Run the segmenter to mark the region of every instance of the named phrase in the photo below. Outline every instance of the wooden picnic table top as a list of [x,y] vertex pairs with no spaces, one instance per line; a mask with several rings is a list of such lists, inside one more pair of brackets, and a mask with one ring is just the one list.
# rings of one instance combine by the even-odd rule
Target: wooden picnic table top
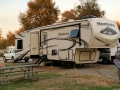
[[39,65],[37,64],[31,64],[29,65],[24,65],[12,66],[1,67],[0,70],[11,69],[17,68],[30,67],[34,67]]

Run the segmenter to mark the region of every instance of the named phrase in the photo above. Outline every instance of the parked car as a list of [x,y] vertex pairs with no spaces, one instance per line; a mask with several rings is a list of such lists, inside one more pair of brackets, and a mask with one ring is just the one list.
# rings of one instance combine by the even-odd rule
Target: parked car
[[6,60],[12,60],[12,62],[14,62],[15,54],[15,49],[10,49],[6,50],[3,56],[3,61],[6,62],[8,61]]

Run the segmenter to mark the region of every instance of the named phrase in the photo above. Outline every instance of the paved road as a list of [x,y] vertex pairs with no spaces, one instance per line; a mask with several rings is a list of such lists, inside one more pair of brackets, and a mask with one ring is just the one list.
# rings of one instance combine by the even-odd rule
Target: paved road
[[[1,56],[0,58],[0,62],[3,62],[3,58]],[[7,62],[12,62],[12,60],[8,60]],[[22,63],[26,62],[23,60],[18,62],[24,62]],[[30,58],[29,62],[31,63],[32,61]]]

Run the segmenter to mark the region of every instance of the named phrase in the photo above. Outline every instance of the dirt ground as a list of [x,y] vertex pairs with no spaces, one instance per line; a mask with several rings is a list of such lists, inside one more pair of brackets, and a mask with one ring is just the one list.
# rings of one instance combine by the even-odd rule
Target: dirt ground
[[100,85],[110,85],[108,86],[120,84],[120,81],[118,75],[118,70],[116,66],[111,64],[105,64],[97,63],[95,64],[86,64],[83,66],[77,65],[79,66],[74,67],[73,65],[53,65],[39,66],[37,69],[43,70],[45,72],[50,72],[62,74],[64,76],[72,77],[77,80],[78,80],[78,82],[84,83],[88,83]]

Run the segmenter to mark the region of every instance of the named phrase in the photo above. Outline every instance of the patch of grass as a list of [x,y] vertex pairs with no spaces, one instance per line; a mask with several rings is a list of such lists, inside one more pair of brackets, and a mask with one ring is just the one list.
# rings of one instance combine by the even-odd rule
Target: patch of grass
[[77,82],[73,80],[74,81],[68,82],[66,80],[66,82],[59,84],[59,83],[54,86],[55,88],[56,86],[60,88],[60,90],[86,90],[87,89],[85,85],[86,84],[78,83]]
[[[0,90],[119,90],[120,88],[120,86],[106,87],[108,86],[104,87],[106,86],[97,86],[86,83],[79,82],[75,79],[71,78],[73,79],[69,79],[65,77],[60,74],[54,73],[48,73],[44,72],[40,74],[39,75],[40,79],[38,81],[28,80],[20,79],[13,82],[8,85],[0,85]],[[57,81],[52,81],[55,80]]]
[[120,90],[120,86],[114,86],[112,87],[116,90]]
[[6,85],[4,84],[0,85],[0,90],[27,90],[24,88],[31,88],[29,87],[33,88],[32,85],[35,81],[31,80],[27,80],[22,79],[18,80],[13,82],[14,81],[9,82],[11,83]]
[[61,74],[51,73],[42,73],[38,76],[42,79],[44,79],[55,78],[61,76]]
[[98,86],[94,86],[89,89],[90,90],[113,90],[113,88],[112,87],[108,87]]

